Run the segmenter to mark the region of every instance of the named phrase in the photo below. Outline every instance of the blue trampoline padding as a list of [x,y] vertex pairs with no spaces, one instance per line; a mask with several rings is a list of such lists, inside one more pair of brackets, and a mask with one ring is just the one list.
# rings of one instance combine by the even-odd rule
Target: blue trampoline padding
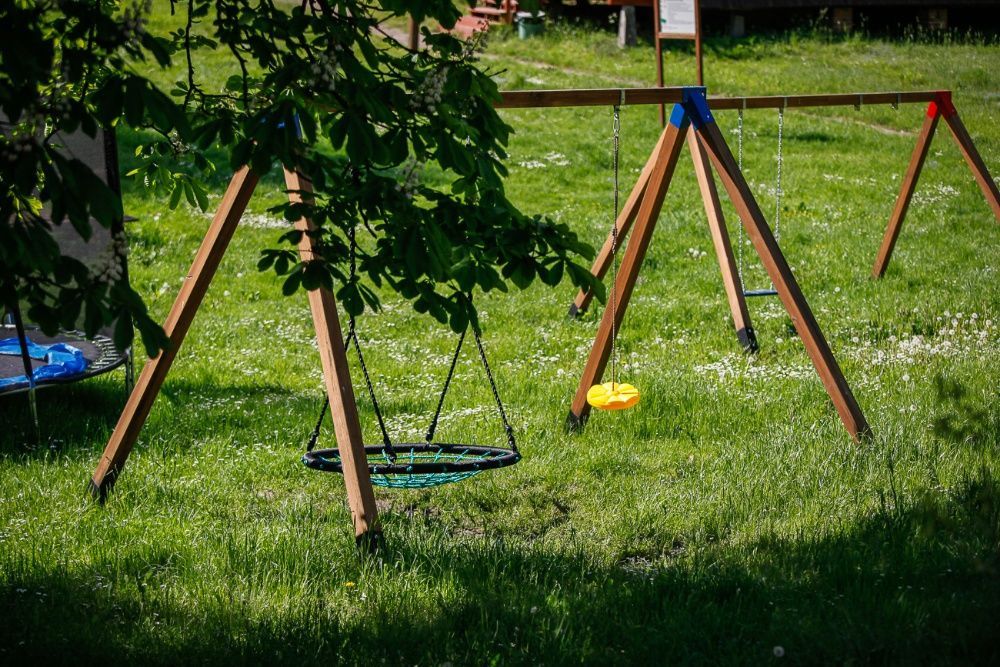
[[[28,339],[27,344],[29,355],[32,359],[43,360],[47,363],[34,369],[32,374],[35,383],[46,380],[75,377],[86,370],[88,363],[81,350],[65,343],[56,343],[49,345],[43,345],[37,344]],[[0,355],[21,356],[21,348],[18,339],[14,337],[0,340]],[[0,389],[29,384],[27,376],[22,374],[18,376],[0,378]]]

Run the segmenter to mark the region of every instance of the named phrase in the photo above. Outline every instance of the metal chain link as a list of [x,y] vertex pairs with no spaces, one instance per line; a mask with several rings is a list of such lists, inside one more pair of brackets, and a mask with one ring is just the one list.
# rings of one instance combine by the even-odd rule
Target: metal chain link
[[[396,459],[396,454],[386,427],[380,406],[376,397],[373,384],[367,369],[356,331],[356,318],[350,314],[348,332],[344,340],[345,351],[349,350],[352,341],[364,379],[367,392],[372,403],[373,408],[382,437],[384,453],[394,463]],[[348,233],[350,251],[350,264],[349,281],[353,283],[357,273],[357,254],[356,227],[352,225]],[[318,440],[321,426],[327,410],[329,401],[329,394],[325,394],[320,414],[307,445],[307,451],[312,451]]]
[[466,335],[467,328],[460,335],[443,388],[440,395],[436,410],[426,433],[425,440],[428,444],[432,443],[450,384],[453,378],[460,352]]
[[619,205],[619,157],[620,135],[620,105],[615,105],[613,111],[613,194],[614,206],[612,220],[611,244],[612,266],[612,281],[610,297],[610,305],[612,314],[611,323],[611,371],[612,389],[617,381],[617,333],[616,329],[617,309],[617,221]]
[[481,339],[481,332],[477,324],[470,323],[473,330],[475,340],[479,354],[481,360],[488,379],[493,396],[500,414],[507,438],[508,444],[514,452],[518,452],[515,438],[513,428],[509,421],[504,407],[491,369],[489,365]]
[[781,201],[783,193],[782,184],[783,148],[783,127],[784,109],[779,109],[778,116],[778,142],[777,165],[776,188],[776,201],[775,218],[774,235],[776,240],[780,240],[780,225]]
[[[745,292],[744,273],[744,255],[745,233],[742,222],[738,223],[738,273],[740,281],[741,292]],[[741,107],[738,111],[738,122],[737,126],[738,136],[738,166],[741,174],[743,170],[743,150],[744,128],[744,111]]]
[[[776,242],[780,240],[780,227],[783,189],[782,184],[783,150],[783,130],[784,108],[780,108],[778,112],[778,143],[777,164],[776,187],[775,221],[774,230],[774,237]],[[774,290],[774,284],[772,279],[770,289]]]

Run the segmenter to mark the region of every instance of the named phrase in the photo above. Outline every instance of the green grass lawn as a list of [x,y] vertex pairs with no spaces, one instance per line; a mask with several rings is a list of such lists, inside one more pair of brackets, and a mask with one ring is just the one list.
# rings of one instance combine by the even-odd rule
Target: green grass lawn
[[[942,123],[887,277],[875,283],[868,274],[925,111],[921,107],[789,110],[785,119],[781,245],[876,435],[862,446],[850,441],[776,298],[750,302],[762,352],[747,359],[736,342],[689,158],[683,155],[620,337],[622,377],[640,387],[644,400],[631,412],[594,414],[583,434],[567,435],[562,426],[602,308],[575,322],[564,317],[573,290],[542,288],[480,299],[486,345],[525,458],[519,465],[436,490],[377,492],[388,547],[375,559],[358,558],[341,477],[308,470],[298,461],[324,395],[306,297],[282,298],[276,278],[256,272],[257,253],[281,233],[265,210],[284,195],[278,172],[265,179],[235,239],[116,489],[104,507],[91,503],[84,489],[124,402],[120,374],[39,395],[44,432],[63,442],[57,449],[25,446],[30,430],[24,396],[0,398],[0,662],[413,664],[930,663],[1000,661],[1000,450],[1000,229]],[[794,37],[707,43],[705,72],[711,94],[766,94],[948,88],[987,165],[1000,175],[1000,48]],[[568,223],[597,246],[611,223],[610,108],[504,112],[516,131],[511,147],[509,193],[521,207]],[[421,437],[455,338],[387,293],[384,313],[362,319],[360,333],[394,436]],[[616,49],[614,35],[558,26],[531,43],[494,34],[483,60],[505,88],[633,86],[654,80],[652,48]],[[210,219],[203,213],[168,207],[128,182],[132,280],[158,317],[164,318]],[[440,437],[501,444],[503,432],[470,346],[460,362]],[[776,112],[747,112],[744,169],[766,215],[774,215]],[[655,108],[628,108],[622,118],[622,181],[634,181],[659,132]],[[675,81],[694,67],[680,44],[666,61]],[[735,149],[735,112],[719,112],[717,121]],[[378,441],[372,407],[359,403],[367,437]],[[748,246],[748,282],[767,283]],[[218,174],[213,202],[220,198],[229,174]],[[121,137],[126,158],[136,137]]]

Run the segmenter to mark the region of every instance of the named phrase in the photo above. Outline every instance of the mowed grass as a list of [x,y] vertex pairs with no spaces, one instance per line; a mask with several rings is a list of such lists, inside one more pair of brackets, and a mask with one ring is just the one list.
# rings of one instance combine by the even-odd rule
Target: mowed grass
[[[876,283],[868,274],[924,114],[922,107],[794,110],[785,117],[781,245],[873,429],[875,437],[859,446],[846,433],[777,299],[750,302],[762,349],[753,359],[739,352],[688,156],[683,153],[620,337],[621,377],[642,389],[643,401],[630,412],[594,415],[583,433],[570,436],[562,427],[602,309],[568,322],[569,286],[480,297],[485,341],[525,459],[516,466],[447,487],[418,491],[376,491],[387,544],[377,558],[358,557],[341,477],[307,470],[298,461],[324,395],[306,297],[282,298],[276,278],[256,272],[257,252],[280,234],[266,208],[283,197],[279,173],[267,177],[232,245],[114,493],[103,507],[90,502],[84,489],[123,404],[120,374],[40,394],[43,431],[60,445],[31,447],[25,397],[0,398],[0,662],[416,664],[622,664],[814,662],[997,662],[1000,567],[1000,288],[997,277],[1000,228],[942,124],[888,274]],[[949,88],[988,166],[1000,174],[1000,50],[990,45],[933,45],[787,36],[760,41],[708,41],[705,72],[712,94],[758,94]],[[610,109],[505,111],[513,128],[508,189],[521,208],[567,222],[596,247],[611,223]],[[422,436],[455,339],[449,332],[387,293],[384,312],[362,319],[359,330],[392,433],[402,440]],[[559,28],[530,43],[495,35],[483,59],[506,88],[632,86],[654,80],[652,48],[617,50],[612,33]],[[135,184],[127,184],[133,282],[159,317],[164,318],[210,219],[204,213],[169,209]],[[442,423],[440,437],[498,444],[504,439],[484,376],[467,348]],[[777,113],[755,110],[746,117],[745,172],[768,219],[773,219]],[[657,139],[656,109],[628,107],[622,119],[622,182],[628,189]],[[667,62],[680,83],[693,62],[680,45]],[[378,442],[373,410],[364,399],[359,405],[368,440]],[[735,112],[719,112],[717,121],[736,151]],[[768,284],[746,246],[748,282]],[[229,175],[219,173],[213,202],[217,204]],[[321,442],[332,447],[328,422]]]

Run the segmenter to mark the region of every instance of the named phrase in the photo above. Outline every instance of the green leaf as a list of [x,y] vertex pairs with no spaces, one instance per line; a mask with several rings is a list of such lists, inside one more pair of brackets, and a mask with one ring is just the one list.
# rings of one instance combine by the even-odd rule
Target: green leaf
[[137,127],[142,124],[144,112],[143,93],[147,83],[142,79],[138,77],[128,77],[125,82],[124,107],[124,111],[126,122],[133,127]]
[[180,184],[174,181],[173,188],[169,202],[169,208],[174,211],[179,205],[183,190]]
[[297,291],[301,283],[302,274],[301,270],[298,266],[293,272],[288,275],[282,286],[282,292],[284,296],[290,296]]
[[192,181],[191,185],[198,207],[202,211],[207,211],[209,206],[209,201],[206,193],[199,183]]
[[515,265],[510,277],[513,283],[519,288],[524,289],[530,285],[535,276],[535,266],[534,261],[528,258]]
[[547,268],[539,267],[539,276],[543,283],[553,287],[559,284],[563,276],[564,265],[561,261],[557,261]]

